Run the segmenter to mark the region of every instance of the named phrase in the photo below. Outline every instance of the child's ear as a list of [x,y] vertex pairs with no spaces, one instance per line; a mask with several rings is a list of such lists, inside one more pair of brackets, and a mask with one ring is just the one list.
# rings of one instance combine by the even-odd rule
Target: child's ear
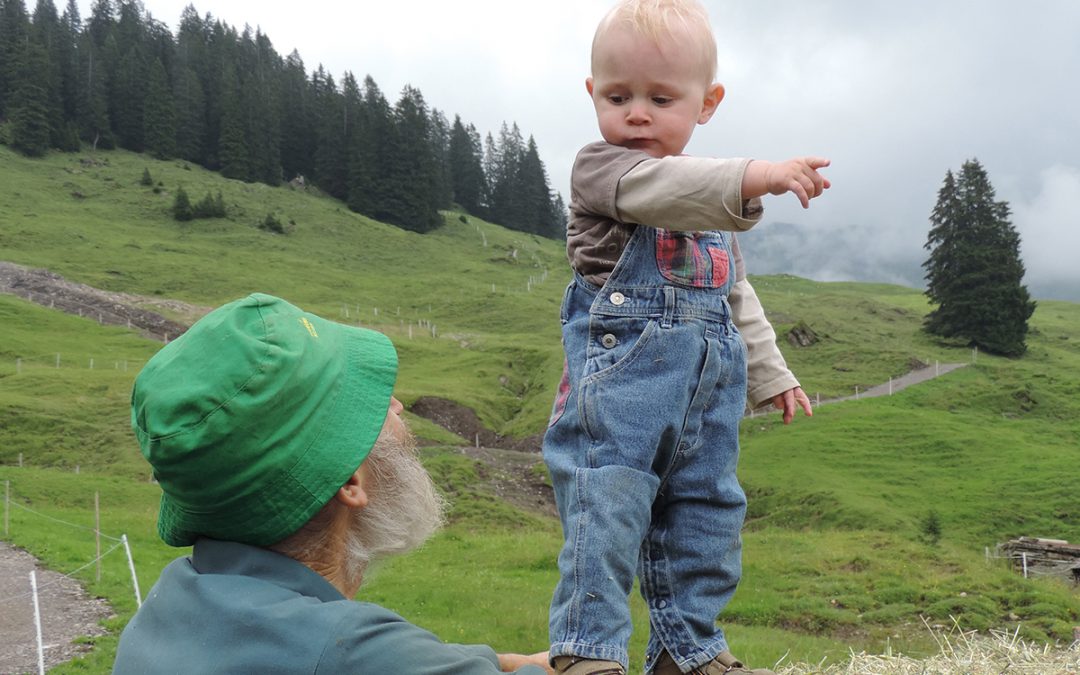
[[593,90],[594,86],[592,77],[587,77],[585,83],[587,92],[591,98],[593,94]]
[[720,103],[723,99],[725,94],[725,89],[721,83],[715,83],[707,88],[704,96],[702,109],[698,119],[698,124],[704,124],[709,121]]

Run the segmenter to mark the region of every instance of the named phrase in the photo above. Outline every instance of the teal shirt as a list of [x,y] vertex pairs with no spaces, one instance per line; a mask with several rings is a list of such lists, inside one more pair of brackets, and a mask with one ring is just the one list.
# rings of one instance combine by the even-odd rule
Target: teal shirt
[[[177,559],[166,567],[144,603],[121,634],[113,674],[148,675],[170,673],[283,673],[401,675],[480,675],[500,672],[495,652],[488,646],[448,644],[379,605],[349,600],[320,575],[299,562],[274,552],[238,543],[199,538],[190,557]],[[544,675],[541,667],[527,666],[515,671],[523,675]]]

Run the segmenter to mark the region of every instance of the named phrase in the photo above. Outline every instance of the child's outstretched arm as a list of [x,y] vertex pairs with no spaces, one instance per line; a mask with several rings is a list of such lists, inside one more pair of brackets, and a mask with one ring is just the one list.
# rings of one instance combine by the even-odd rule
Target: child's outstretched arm
[[742,183],[742,199],[750,199],[768,194],[779,195],[790,192],[796,195],[804,208],[808,208],[810,199],[820,196],[832,184],[818,170],[830,165],[829,159],[817,157],[802,157],[780,162],[773,162],[762,160],[754,160],[747,166]]
[[777,409],[783,411],[783,421],[785,425],[790,424],[795,415],[797,406],[802,408],[805,416],[813,416],[810,400],[800,386],[797,386],[792,389],[788,390],[776,395],[772,399],[773,406]]

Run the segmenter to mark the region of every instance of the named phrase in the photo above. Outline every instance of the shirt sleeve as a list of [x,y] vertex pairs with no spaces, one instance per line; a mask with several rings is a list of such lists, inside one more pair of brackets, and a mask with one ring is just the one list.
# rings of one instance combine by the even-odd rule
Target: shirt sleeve
[[624,223],[632,223],[673,230],[711,230],[744,231],[759,222],[763,213],[760,199],[742,200],[741,185],[749,159],[721,159],[680,156],[654,158],[643,152],[599,142],[587,145],[577,154],[572,174],[571,211]]
[[785,360],[776,343],[776,335],[753,288],[745,274],[745,267],[736,238],[733,238],[733,255],[735,259],[736,281],[728,297],[733,322],[739,331],[747,348],[747,398],[751,408],[756,408],[768,402],[776,395],[800,385],[798,381],[788,368]]
[[618,185],[617,204],[619,220],[672,230],[697,231],[711,230],[746,231],[759,222],[763,212],[760,199],[744,201],[741,195],[742,180],[750,159],[722,159],[680,156],[647,159],[637,164],[623,176]]
[[[328,640],[316,671],[316,675],[332,675],[354,673],[407,673],[411,675],[494,675],[500,672],[496,652],[486,645],[462,645],[443,642],[435,635],[378,606],[356,602],[357,611],[348,613]],[[529,665],[513,671],[522,675],[546,675],[541,667]]]

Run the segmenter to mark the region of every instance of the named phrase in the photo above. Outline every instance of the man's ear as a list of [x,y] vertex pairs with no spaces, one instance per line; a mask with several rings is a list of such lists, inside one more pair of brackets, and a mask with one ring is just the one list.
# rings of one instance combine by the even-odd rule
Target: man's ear
[[585,83],[587,92],[591,98],[593,94],[594,82],[592,77],[587,77]]
[[698,124],[704,124],[709,121],[715,112],[718,106],[723,99],[726,92],[722,84],[715,83],[706,89],[702,109],[698,119]]
[[349,478],[346,482],[337,492],[334,497],[341,503],[350,509],[363,508],[367,506],[368,502],[368,496],[366,491],[363,486],[366,478],[366,472],[362,464]]

